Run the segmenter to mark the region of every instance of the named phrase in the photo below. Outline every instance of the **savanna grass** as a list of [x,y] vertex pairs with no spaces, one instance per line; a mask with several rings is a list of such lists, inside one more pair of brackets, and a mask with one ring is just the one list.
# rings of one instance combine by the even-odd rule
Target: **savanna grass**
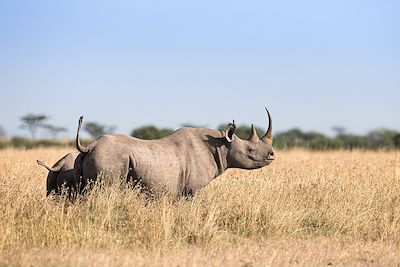
[[109,186],[96,187],[87,195],[72,204],[66,197],[55,199],[45,197],[45,184],[46,170],[35,163],[38,158],[50,162],[54,162],[68,152],[68,149],[41,149],[27,150],[5,149],[0,152],[0,234],[0,252],[8,254],[31,249],[46,250],[96,251],[100,250],[153,251],[162,248],[168,251],[199,249],[209,249],[227,244],[240,248],[244,244],[253,243],[257,247],[271,240],[304,240],[315,238],[333,240],[346,240],[350,242],[392,244],[397,252],[400,240],[400,159],[395,151],[376,151],[372,152],[358,151],[312,152],[300,150],[278,152],[276,161],[269,167],[253,171],[229,170],[192,198],[174,199],[167,195],[153,199],[137,190],[124,186],[117,182]]

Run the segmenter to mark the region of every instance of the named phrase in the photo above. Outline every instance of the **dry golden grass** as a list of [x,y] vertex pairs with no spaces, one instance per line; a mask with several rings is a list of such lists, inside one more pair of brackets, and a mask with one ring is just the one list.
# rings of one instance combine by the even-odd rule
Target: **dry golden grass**
[[70,204],[66,199],[54,200],[45,197],[45,180],[47,172],[34,161],[40,159],[53,163],[67,153],[69,149],[47,149],[23,150],[7,149],[0,151],[0,265],[42,265],[81,266],[91,265],[144,266],[218,266],[313,265],[400,265],[400,160],[395,152],[374,152],[350,151],[328,152],[287,151],[277,154],[277,160],[270,167],[253,171],[230,170],[209,185],[192,199],[172,201],[167,197],[150,200],[136,190],[121,188],[118,184],[95,190],[78,203]]

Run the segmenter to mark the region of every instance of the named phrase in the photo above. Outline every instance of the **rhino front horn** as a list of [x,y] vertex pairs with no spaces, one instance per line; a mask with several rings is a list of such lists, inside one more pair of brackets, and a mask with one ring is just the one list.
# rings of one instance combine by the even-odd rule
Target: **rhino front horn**
[[270,114],[267,108],[265,108],[268,115],[268,119],[269,123],[267,132],[266,133],[261,139],[264,141],[272,141],[273,137],[272,136],[272,119]]

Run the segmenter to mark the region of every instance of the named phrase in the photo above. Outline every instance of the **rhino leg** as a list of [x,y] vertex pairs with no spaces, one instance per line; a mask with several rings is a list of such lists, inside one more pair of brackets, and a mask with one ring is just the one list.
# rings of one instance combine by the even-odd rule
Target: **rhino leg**
[[75,160],[74,165],[74,172],[75,186],[76,194],[80,194],[83,193],[84,188],[86,185],[86,184],[83,179],[83,166],[82,162],[84,157],[84,154],[82,153],[80,154],[79,154]]
[[131,157],[130,155],[128,164],[127,177],[126,182],[131,184],[133,188],[139,184],[140,180],[140,179],[138,176],[136,170],[135,172],[134,160],[132,156]]
[[72,200],[75,199],[77,194],[77,185],[74,170],[70,170],[68,174],[67,183],[68,188],[69,192],[69,197],[70,201],[74,201]]
[[93,183],[96,182],[98,175],[101,174],[101,170],[97,168],[95,159],[93,159],[92,155],[89,155],[89,156],[86,160],[82,162],[80,182],[80,187],[79,192],[83,194],[87,191],[91,189],[89,188],[92,187]]

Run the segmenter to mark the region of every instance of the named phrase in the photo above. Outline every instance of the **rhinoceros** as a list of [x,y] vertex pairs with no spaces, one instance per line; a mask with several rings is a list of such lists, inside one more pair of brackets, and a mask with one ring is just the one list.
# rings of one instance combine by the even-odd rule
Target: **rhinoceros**
[[188,196],[192,195],[205,186],[229,168],[252,169],[261,168],[270,164],[275,158],[275,152],[272,144],[273,140],[272,133],[272,117],[266,108],[269,123],[267,132],[260,139],[253,124],[251,135],[247,140],[239,138],[235,133],[236,127],[235,122],[229,124],[225,130],[221,131],[205,128],[195,128],[187,127],[178,129],[169,136],[156,140],[143,140],[125,135],[103,135],[85,147],[81,145],[79,135],[84,117],[80,117],[76,137],[76,146],[81,155],[75,167],[78,176],[82,178],[83,185],[102,177],[113,178],[118,177],[139,181],[154,193],[167,191],[175,195],[183,195]]
[[49,172],[46,183],[46,192],[47,190],[46,196],[50,195],[51,193],[55,193],[56,195],[60,195],[63,187],[68,188],[68,193],[70,200],[72,193],[76,194],[77,192],[78,179],[76,179],[76,173],[74,169],[75,161],[80,153],[79,151],[69,153],[62,158],[58,161],[51,167],[47,166],[43,161],[37,160],[37,164],[38,164],[46,168]]

